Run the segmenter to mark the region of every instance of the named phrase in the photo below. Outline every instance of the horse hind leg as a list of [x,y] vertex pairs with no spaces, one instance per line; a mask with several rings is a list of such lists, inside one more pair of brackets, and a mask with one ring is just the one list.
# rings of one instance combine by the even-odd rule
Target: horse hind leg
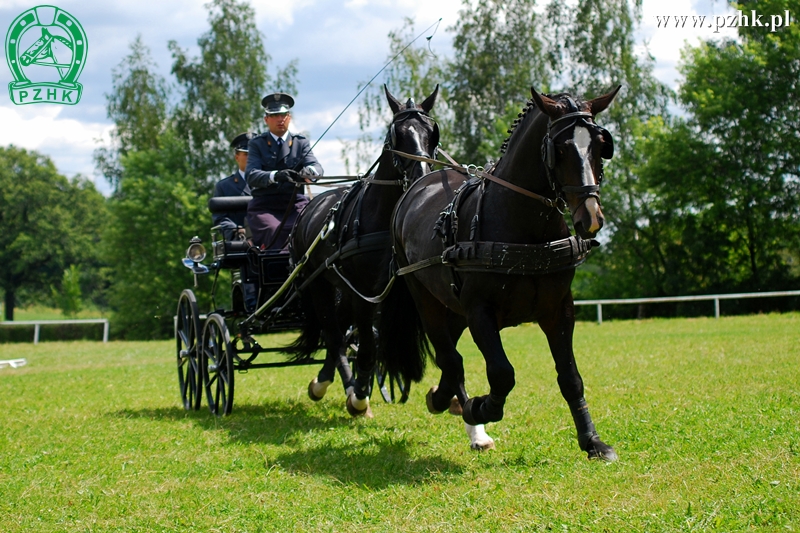
[[490,308],[475,308],[468,317],[470,331],[477,346],[485,358],[487,378],[490,386],[490,394],[483,396],[470,398],[463,406],[463,419],[467,424],[476,425],[500,421],[503,417],[505,400],[515,385],[515,372],[503,348],[499,330],[496,324],[496,319]]
[[370,406],[370,399],[374,377],[376,358],[376,340],[373,329],[375,306],[371,304],[353,298],[353,316],[356,322],[358,333],[358,348],[355,363],[356,372],[352,391],[347,394],[346,408],[351,416],[364,416],[371,419],[373,415]]
[[464,376],[463,359],[456,347],[458,341],[467,325],[463,318],[449,311],[428,293],[424,293],[418,298],[425,298],[420,306],[423,310],[421,315],[426,333],[434,350],[436,364],[441,372],[439,384],[432,387],[426,395],[426,404],[429,411],[433,414],[440,414],[447,411],[451,414],[461,416],[463,403],[467,401],[468,397],[464,384]]
[[322,367],[317,376],[313,378],[308,387],[308,395],[311,400],[316,402],[322,400],[327,392],[329,386],[333,383],[337,367],[339,350],[338,347],[326,348],[326,357]]
[[335,309],[335,292],[333,286],[324,282],[316,282],[309,286],[306,294],[312,295],[310,304],[306,306],[307,324],[314,324],[322,338],[326,351],[326,356],[322,367],[316,377],[308,384],[308,396],[313,401],[320,401],[325,395],[329,387],[334,381],[340,351],[343,340],[342,335],[337,325]]

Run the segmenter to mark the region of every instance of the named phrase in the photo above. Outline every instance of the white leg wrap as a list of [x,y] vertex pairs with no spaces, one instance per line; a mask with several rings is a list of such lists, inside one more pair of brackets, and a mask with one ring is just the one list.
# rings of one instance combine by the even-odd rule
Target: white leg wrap
[[352,394],[350,397],[352,406],[356,409],[360,411],[364,411],[369,408],[369,398],[365,398],[362,400],[358,399],[356,395]]
[[483,424],[473,426],[465,423],[464,425],[467,434],[470,439],[470,447],[474,450],[485,450],[492,449],[495,447],[493,439],[485,432],[485,428]]
[[318,382],[316,376],[312,382],[311,387],[313,392],[316,397],[320,398],[324,397],[326,393],[328,388],[332,383],[331,381]]

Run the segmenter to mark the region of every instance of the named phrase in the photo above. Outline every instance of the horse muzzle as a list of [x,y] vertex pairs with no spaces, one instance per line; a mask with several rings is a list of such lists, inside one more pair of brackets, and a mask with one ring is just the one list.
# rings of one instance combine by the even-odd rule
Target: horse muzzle
[[573,214],[573,221],[577,234],[585,239],[593,238],[602,228],[604,224],[604,216],[602,212],[599,200],[594,196],[589,196]]

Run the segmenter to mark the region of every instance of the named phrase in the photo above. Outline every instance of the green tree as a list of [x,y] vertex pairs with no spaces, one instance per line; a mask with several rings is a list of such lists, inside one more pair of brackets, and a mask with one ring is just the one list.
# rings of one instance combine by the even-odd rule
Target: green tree
[[536,0],[479,0],[473,3],[465,0],[457,24],[447,30],[454,33],[453,45],[454,55],[446,69],[446,79],[443,83],[449,96],[447,101],[452,111],[451,121],[447,123],[452,151],[459,161],[480,164],[499,158],[499,150],[510,126],[529,96],[532,85],[539,89],[550,86],[553,79],[553,71],[550,59],[546,54],[546,43],[541,39],[545,35],[543,21],[536,11]]
[[53,299],[59,309],[61,309],[63,315],[69,317],[74,317],[83,309],[82,294],[80,281],[80,269],[74,264],[64,270],[59,289],[51,285],[51,291]]
[[173,40],[168,44],[173,57],[172,72],[176,77],[181,93],[181,101],[174,113],[177,129],[188,138],[190,163],[198,181],[198,190],[204,192],[210,189],[216,179],[229,173],[231,166],[229,143],[234,136],[244,131],[258,131],[262,125],[260,102],[269,87],[296,93],[297,62],[292,61],[283,69],[278,70],[274,83],[267,71],[271,58],[264,48],[262,35],[255,25],[255,12],[249,4],[232,0],[214,0],[208,4],[210,29],[197,40],[201,56],[192,59]]
[[107,116],[116,124],[111,133],[111,145],[102,147],[95,151],[95,161],[98,169],[116,190],[122,174],[119,158],[132,151],[142,149],[151,149],[157,147],[157,139],[167,125],[169,111],[168,106],[169,92],[166,80],[155,72],[157,66],[152,59],[148,48],[139,35],[130,46],[130,52],[112,72],[112,92],[106,95]]
[[172,335],[172,319],[177,296],[192,278],[180,262],[192,236],[205,234],[208,230],[210,222],[206,206],[208,195],[197,195],[185,139],[170,128],[158,137],[158,146],[152,149],[132,151],[120,159],[124,178],[120,183],[119,191],[110,201],[111,217],[104,233],[104,252],[111,269],[114,282],[110,289],[109,300],[115,312],[113,323],[116,334],[127,338],[144,339],[163,338]]
[[51,159],[37,153],[12,146],[6,148],[0,147],[0,226],[3,230],[0,234],[0,287],[4,292],[5,320],[12,320],[20,292],[27,290],[35,296],[47,298],[50,285],[60,280],[63,271],[71,265],[88,265],[88,270],[99,269],[98,251],[99,235],[98,230],[105,222],[105,201],[91,182],[81,179],[70,180],[58,174]]
[[[617,280],[602,287],[608,292],[615,284],[623,288],[621,295],[665,295],[788,289],[800,285],[796,266],[800,261],[800,162],[799,113],[800,30],[794,25],[774,33],[750,26],[740,28],[740,41],[708,41],[685,49],[680,69],[684,78],[679,91],[680,101],[687,113],[685,118],[650,122],[639,129],[633,152],[637,158],[628,169],[636,178],[633,208],[614,235],[605,266],[617,268],[611,278]],[[787,2],[758,2],[758,12],[783,14],[784,9],[792,9]],[[749,6],[739,5],[747,14]]]

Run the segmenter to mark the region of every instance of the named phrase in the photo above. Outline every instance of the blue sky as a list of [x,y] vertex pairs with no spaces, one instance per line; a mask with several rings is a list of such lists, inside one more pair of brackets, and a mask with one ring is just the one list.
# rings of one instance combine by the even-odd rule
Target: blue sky
[[[160,3],[126,0],[112,2],[92,0],[0,0],[0,28],[3,34],[19,14],[38,5],[49,4],[65,10],[78,19],[86,32],[89,44],[88,60],[79,81],[84,87],[81,102],[74,106],[47,104],[16,106],[9,100],[8,85],[13,79],[5,62],[0,66],[0,147],[11,144],[38,151],[51,157],[61,173],[70,177],[81,174],[95,181],[99,189],[108,193],[108,186],[94,171],[92,152],[108,135],[111,125],[106,117],[105,96],[111,89],[111,71],[128,52],[129,45],[139,34],[149,47],[161,73],[168,78],[171,58],[166,46],[169,40],[176,40],[182,48],[196,51],[196,39],[208,29],[205,2],[193,0],[170,0]],[[445,30],[456,22],[462,0],[361,0],[339,1],[301,0],[280,3],[263,0],[253,0],[257,26],[264,35],[266,47],[273,60],[272,69],[296,58],[299,62],[299,92],[294,112],[294,128],[320,135],[356,94],[358,83],[367,81],[384,65],[388,52],[387,33],[402,27],[403,17],[413,17],[418,33],[441,18],[442,22],[430,44],[434,54],[451,54],[451,34]],[[642,26],[638,36],[642,54],[646,48],[657,59],[655,76],[674,88],[679,76],[675,70],[683,43],[723,35],[733,36],[736,30],[728,29],[716,34],[709,28],[658,28],[656,16],[686,16],[699,15],[719,15],[731,13],[725,2],[708,0],[676,0],[666,5],[658,0],[644,0]],[[353,138],[357,132],[355,107],[351,107],[314,150],[329,175],[345,173],[340,159],[341,139]]]

